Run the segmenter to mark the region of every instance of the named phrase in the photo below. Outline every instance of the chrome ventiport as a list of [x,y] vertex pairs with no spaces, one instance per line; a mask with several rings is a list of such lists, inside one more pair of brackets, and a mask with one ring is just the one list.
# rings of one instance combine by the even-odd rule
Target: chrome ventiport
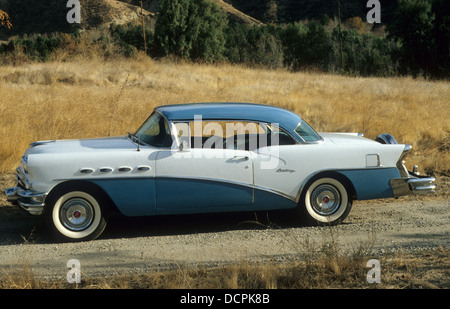
[[85,174],[90,174],[94,172],[94,170],[90,168],[84,168],[80,170],[80,173]]
[[117,170],[120,172],[130,172],[132,170],[131,167],[121,167]]
[[138,169],[137,170],[141,172],[146,171],[148,171],[152,169],[148,166],[140,166],[136,168]]

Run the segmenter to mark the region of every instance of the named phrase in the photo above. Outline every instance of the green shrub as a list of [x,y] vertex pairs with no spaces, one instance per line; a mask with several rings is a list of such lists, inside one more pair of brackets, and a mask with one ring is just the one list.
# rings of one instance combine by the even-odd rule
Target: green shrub
[[47,35],[37,34],[27,35],[17,37],[11,40],[6,44],[2,44],[0,47],[0,54],[9,53],[13,53],[17,49],[21,49],[27,57],[34,61],[46,61],[55,49],[61,46],[62,40],[58,34]]
[[225,14],[215,3],[204,0],[162,0],[160,3],[160,14],[156,23],[152,51],[152,56],[166,56],[171,55],[185,59],[200,60],[211,62],[222,59],[225,46],[225,30],[227,23],[227,19]]
[[246,24],[233,24],[228,27],[226,32],[227,36],[227,41],[225,47],[225,55],[227,60],[232,63],[240,63],[250,65],[256,65],[271,68],[278,68],[283,66],[283,46],[276,32],[272,27],[268,26],[264,27],[258,26],[250,26]]
[[144,34],[142,25],[134,25],[128,24],[127,26],[117,25],[111,25],[110,28],[111,34],[113,38],[121,48],[123,54],[128,57],[134,56],[136,50],[142,51],[147,50],[147,54],[151,47],[152,38],[153,34],[149,29],[145,28],[145,41],[144,38]]

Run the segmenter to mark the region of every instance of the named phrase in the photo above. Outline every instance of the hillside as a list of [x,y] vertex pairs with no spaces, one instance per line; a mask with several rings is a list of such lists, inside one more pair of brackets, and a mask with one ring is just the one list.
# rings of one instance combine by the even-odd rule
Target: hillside
[[[10,35],[21,34],[61,32],[72,32],[78,29],[82,29],[87,30],[91,29],[108,27],[112,23],[118,24],[135,23],[140,23],[141,9],[139,0],[80,0],[81,4],[81,24],[69,24],[66,19],[67,12],[71,9],[66,7],[67,2],[59,0],[23,0],[19,1],[11,0],[0,0],[0,8],[9,14],[14,27],[12,32],[7,33]],[[237,10],[230,5],[221,0],[213,0],[225,11],[231,20],[239,22],[261,24],[259,21]],[[153,25],[159,10],[158,0],[144,0],[143,4],[147,25]]]
[[[227,1],[219,0],[210,0],[214,2],[227,13],[228,16],[231,21],[246,23],[253,24],[262,24],[261,22],[253,17],[242,12],[233,7],[231,3],[227,3]],[[159,12],[159,0],[142,0],[143,8],[151,12],[155,13]],[[137,6],[140,6],[140,0],[119,0],[119,1]]]
[[[10,34],[64,32],[69,32],[79,29],[89,29],[107,27],[112,23],[121,24],[132,22],[140,22],[140,0],[81,0],[82,18],[82,24],[69,24],[66,20],[66,15],[69,10],[66,6],[67,1],[55,0],[0,0],[0,9],[9,13],[14,29]],[[321,0],[211,0],[226,12],[230,21],[242,23],[257,24],[270,23],[279,24],[288,23],[308,19],[320,19],[326,16],[332,18],[337,15],[337,1]],[[341,16],[343,20],[351,17],[360,16],[364,21],[368,10],[366,6],[367,1],[355,0],[341,1]],[[143,0],[144,14],[147,20],[147,24],[153,25],[159,11],[159,0]],[[385,0],[382,4],[382,24],[389,23],[397,4],[397,0]]]
[[[14,28],[12,34],[35,33],[66,32],[70,32],[79,29],[89,29],[107,26],[111,23],[122,24],[130,22],[138,22],[140,17],[140,7],[123,2],[114,0],[81,0],[81,24],[69,24],[66,19],[66,15],[70,9],[66,7],[67,2],[58,0],[23,0],[19,1],[5,0],[0,0],[0,8],[9,13]],[[149,20],[153,18],[154,14],[145,10],[144,15]]]

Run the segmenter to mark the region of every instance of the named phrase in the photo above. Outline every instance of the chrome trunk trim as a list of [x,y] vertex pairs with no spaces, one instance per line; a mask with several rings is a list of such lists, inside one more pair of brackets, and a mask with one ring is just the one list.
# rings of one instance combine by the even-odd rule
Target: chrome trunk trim
[[412,148],[412,146],[410,145],[405,145],[404,149],[402,153],[397,162],[396,166],[400,173],[401,177],[407,178],[409,177],[409,173],[407,169],[404,164],[404,159],[410,152]]

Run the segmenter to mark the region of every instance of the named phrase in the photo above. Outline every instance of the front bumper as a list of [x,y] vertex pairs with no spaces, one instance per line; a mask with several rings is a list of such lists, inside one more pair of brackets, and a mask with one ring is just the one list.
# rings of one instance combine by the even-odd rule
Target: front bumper
[[394,197],[397,197],[414,194],[429,194],[435,192],[435,178],[433,177],[419,175],[409,171],[408,177],[397,178],[390,181],[390,184],[393,191]]
[[46,193],[37,193],[30,190],[24,189],[20,187],[12,187],[5,190],[6,197],[8,202],[15,204],[17,204],[24,209],[33,215],[42,215],[44,208],[44,202],[47,195]]

